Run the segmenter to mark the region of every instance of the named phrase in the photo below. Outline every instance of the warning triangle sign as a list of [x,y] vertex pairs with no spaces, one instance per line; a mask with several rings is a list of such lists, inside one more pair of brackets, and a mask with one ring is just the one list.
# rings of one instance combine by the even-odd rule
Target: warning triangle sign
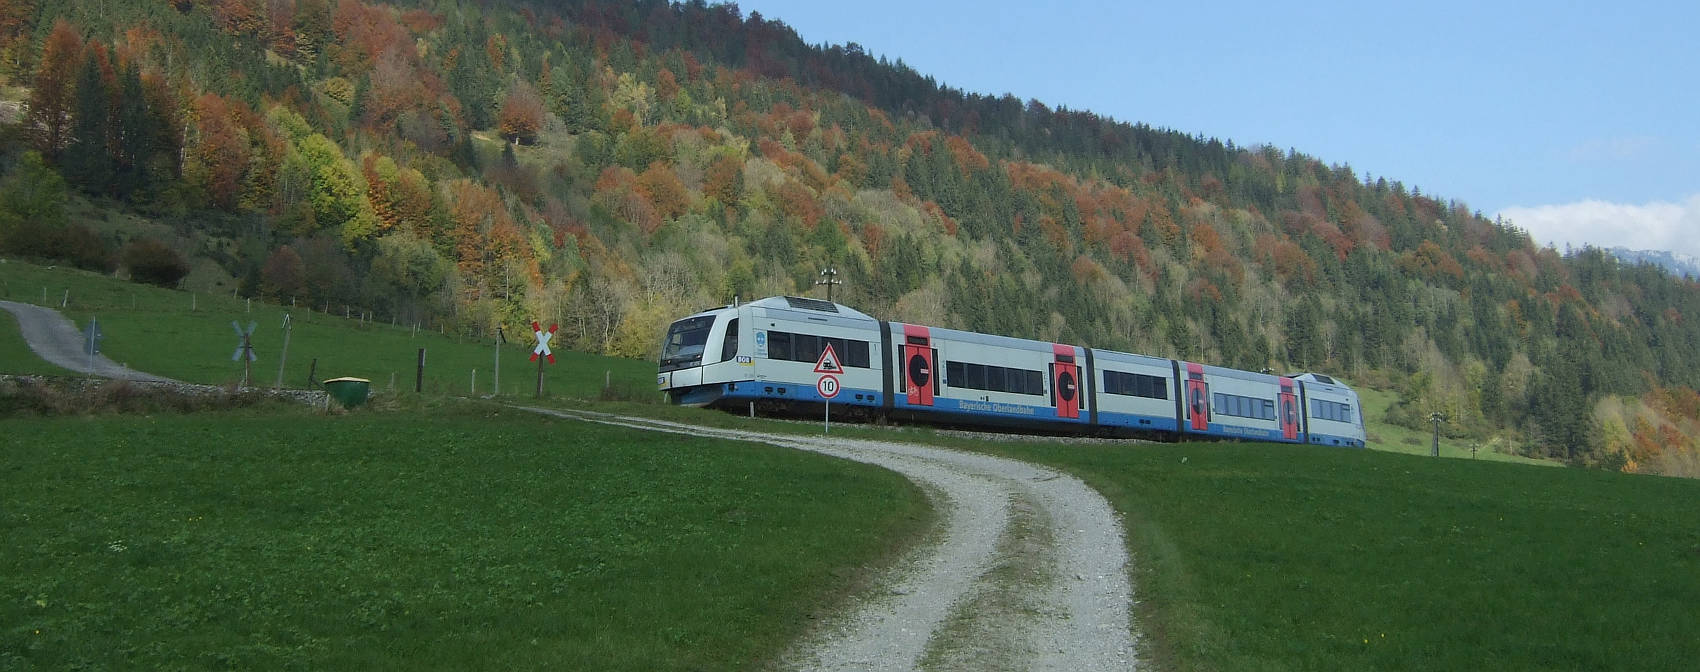
[[844,372],[837,355],[830,344],[826,344],[813,372],[827,374],[839,374]]

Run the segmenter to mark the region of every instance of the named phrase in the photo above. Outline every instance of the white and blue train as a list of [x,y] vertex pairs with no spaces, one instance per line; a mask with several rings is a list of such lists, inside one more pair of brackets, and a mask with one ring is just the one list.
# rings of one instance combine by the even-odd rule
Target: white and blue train
[[1226,438],[1363,447],[1366,437],[1357,393],[1326,375],[1309,373],[1279,376],[1134,354],[880,320],[840,304],[810,298],[776,297],[705,311],[675,321],[665,335],[657,383],[674,404],[742,409],[751,404],[770,411],[817,409],[828,400],[818,391],[822,354],[829,348],[837,361],[825,365],[839,383],[831,405],[862,416],[1063,433]]

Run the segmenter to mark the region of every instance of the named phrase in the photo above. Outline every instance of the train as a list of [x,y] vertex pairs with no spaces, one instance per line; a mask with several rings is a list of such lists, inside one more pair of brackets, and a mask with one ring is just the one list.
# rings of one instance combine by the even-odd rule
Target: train
[[877,319],[842,304],[814,298],[778,296],[698,312],[672,322],[663,338],[657,385],[673,404],[765,413],[828,413],[864,419],[923,422],[1003,431],[1157,438],[1162,440],[1233,439],[1365,448],[1366,436],[1358,394],[1341,381],[1320,373],[1273,375],[1179,360]]

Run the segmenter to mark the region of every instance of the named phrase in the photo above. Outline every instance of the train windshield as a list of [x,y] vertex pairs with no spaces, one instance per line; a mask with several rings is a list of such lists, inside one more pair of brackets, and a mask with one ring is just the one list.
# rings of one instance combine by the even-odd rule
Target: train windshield
[[714,316],[702,316],[685,319],[672,323],[662,347],[660,366],[663,371],[699,365],[714,320]]

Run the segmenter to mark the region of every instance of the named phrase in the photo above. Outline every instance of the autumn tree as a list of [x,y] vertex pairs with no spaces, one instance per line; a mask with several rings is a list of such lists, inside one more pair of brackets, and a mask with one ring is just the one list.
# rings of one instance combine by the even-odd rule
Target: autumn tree
[[289,245],[283,245],[272,252],[263,264],[261,271],[261,291],[263,295],[279,301],[301,295],[305,287],[305,265],[299,254]]
[[511,143],[529,145],[534,144],[541,129],[544,111],[542,99],[531,85],[523,80],[518,80],[510,89],[500,109],[498,123],[500,135]]
[[28,49],[28,36],[38,9],[37,0],[10,0],[5,3],[0,3],[0,62],[16,64],[20,53]]
[[662,218],[671,219],[676,218],[685,213],[689,205],[689,194],[678,178],[671,165],[657,161],[637,177],[637,190],[646,197],[655,210]]
[[232,212],[237,207],[244,175],[249,165],[249,142],[246,132],[234,122],[230,103],[218,95],[208,93],[196,99],[193,106],[195,112],[194,137],[185,156],[183,175],[185,181],[205,198],[208,204]]
[[77,78],[82,62],[82,43],[76,29],[61,18],[56,22],[44,45],[40,62],[28,102],[25,126],[30,132],[35,148],[50,162],[56,162],[71,139],[72,112],[77,92]]
[[703,188],[704,194],[717,200],[724,205],[730,206],[738,203],[743,191],[743,173],[744,161],[731,153],[724,153],[715,157],[705,172]]

